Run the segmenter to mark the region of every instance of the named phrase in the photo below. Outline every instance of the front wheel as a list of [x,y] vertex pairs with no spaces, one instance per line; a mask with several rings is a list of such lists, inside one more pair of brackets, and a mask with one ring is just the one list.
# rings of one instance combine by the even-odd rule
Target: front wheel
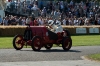
[[54,44],[48,44],[46,45],[45,46],[46,49],[51,49],[53,45]]
[[13,47],[17,50],[21,50],[23,47],[23,37],[20,35],[16,35],[13,40]]
[[67,37],[71,37],[70,32],[66,29],[64,29],[65,33],[66,38]]
[[33,37],[31,46],[34,51],[39,51],[41,48],[41,43],[42,45],[41,38],[38,36],[34,36],[36,37]]
[[70,48],[72,47],[72,39],[69,37],[64,37],[62,43],[62,48],[67,51],[71,49]]

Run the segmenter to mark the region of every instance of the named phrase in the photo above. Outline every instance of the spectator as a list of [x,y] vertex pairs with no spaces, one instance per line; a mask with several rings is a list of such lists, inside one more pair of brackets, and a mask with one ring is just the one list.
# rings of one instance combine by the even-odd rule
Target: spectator
[[15,8],[15,2],[11,1],[13,2],[10,2],[10,12],[14,12]]
[[9,21],[11,21],[11,25],[17,25],[17,23],[15,19],[15,17],[11,16],[11,20]]
[[43,25],[44,24],[43,19],[41,16],[39,19],[39,25]]
[[37,21],[38,20],[34,20],[34,25],[32,26],[38,26],[39,25]]
[[0,16],[0,25],[4,24],[2,22],[1,14]]
[[19,19],[18,24],[21,25],[22,25],[22,17],[19,17]]
[[36,6],[38,5],[33,4],[35,5],[31,8],[32,12],[33,14],[34,12],[34,16],[37,17],[38,17],[39,11],[38,7]]
[[3,24],[6,25],[8,25],[8,17],[5,17],[3,20]]
[[17,16],[15,16],[15,20],[17,25],[18,25],[19,19],[19,17]]
[[87,18],[86,17],[84,25],[90,25],[90,20],[91,19]]
[[98,25],[100,25],[100,18],[98,18]]
[[25,26],[26,24],[26,18],[24,16],[22,19],[22,25]]
[[41,15],[42,17],[46,17],[46,13],[47,13],[46,7],[45,6],[42,10]]
[[31,16],[30,19],[30,26],[34,26],[34,20],[37,20],[35,18]]
[[70,18],[68,19],[69,25],[73,25],[73,21],[72,18]]
[[30,22],[32,18],[31,16],[28,16],[28,18],[26,18],[26,24],[30,24]]
[[74,21],[74,25],[78,25],[79,24],[78,20],[79,19],[75,17]]
[[31,3],[28,7],[29,11],[29,15],[30,15],[32,11],[31,10],[32,6],[33,7]]
[[[39,2],[34,1],[29,4],[28,5],[25,1],[21,2],[15,2],[17,3],[11,2],[10,8],[11,12],[13,12],[18,14],[29,15],[27,16],[34,14],[34,16],[36,17],[36,21],[40,24],[38,25],[44,25],[47,21],[49,19],[53,19],[53,20],[57,19],[58,21],[59,17],[62,23],[62,25],[95,25],[99,24],[98,20],[100,12],[100,7],[97,2],[92,0],[92,1],[87,0],[87,2],[85,2],[81,1],[80,3],[76,3],[75,1],[71,0],[69,4],[67,1],[55,1],[57,2],[51,1],[45,1],[45,5],[44,3],[43,5],[44,1]],[[22,18],[18,17],[19,18],[15,17],[14,18],[17,24],[18,23],[20,25],[25,25],[25,23],[29,23],[34,21],[34,19],[30,19],[29,16],[27,19],[23,19],[23,16],[20,17]],[[11,19],[9,15],[8,25],[11,24],[12,19]],[[17,8],[14,7],[14,8],[11,6],[12,4],[16,6]],[[15,9],[17,11],[15,12],[14,11]],[[13,10],[12,9],[11,8],[13,8]],[[74,18],[75,17],[77,18]]]
[[63,21],[63,25],[66,25],[66,19],[63,19],[62,23]]

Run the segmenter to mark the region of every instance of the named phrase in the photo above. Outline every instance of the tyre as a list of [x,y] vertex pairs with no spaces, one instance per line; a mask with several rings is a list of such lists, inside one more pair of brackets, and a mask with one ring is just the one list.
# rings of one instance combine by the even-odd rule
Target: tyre
[[16,35],[13,40],[13,47],[17,50],[21,50],[23,47],[22,40],[23,42],[23,37],[20,35]]
[[64,37],[62,41],[62,48],[67,51],[71,49],[70,48],[72,47],[72,39],[69,37]]
[[70,37],[71,36],[69,31],[66,29],[64,29],[66,36],[66,37]]
[[36,36],[32,38],[32,42],[31,46],[34,51],[40,51],[42,42],[41,43],[41,38],[38,36]]
[[54,44],[48,44],[46,45],[45,46],[46,49],[51,49],[53,45]]

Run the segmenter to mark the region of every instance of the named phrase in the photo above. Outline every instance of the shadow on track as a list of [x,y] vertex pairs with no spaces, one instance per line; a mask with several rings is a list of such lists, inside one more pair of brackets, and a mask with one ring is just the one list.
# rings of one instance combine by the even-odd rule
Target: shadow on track
[[48,50],[44,49],[46,50],[42,49],[44,50],[41,49],[40,51],[36,51],[30,50],[24,49],[26,50],[19,50],[21,51],[25,51],[38,52],[46,52],[44,53],[49,52],[77,52],[78,53],[82,51],[76,50],[71,50],[67,51],[59,49],[52,49]]
[[50,50],[40,50],[40,52],[82,52],[78,50],[71,50],[67,51],[58,49],[52,49]]

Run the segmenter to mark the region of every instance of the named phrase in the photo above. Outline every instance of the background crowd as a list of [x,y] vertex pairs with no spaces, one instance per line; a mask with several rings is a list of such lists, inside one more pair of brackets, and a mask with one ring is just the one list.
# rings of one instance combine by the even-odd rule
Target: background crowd
[[14,15],[7,15],[3,18],[0,17],[0,24],[5,25],[24,25],[32,23],[30,24],[35,25],[46,25],[49,19],[57,20],[61,21],[61,24],[64,25],[100,25],[100,7],[99,2],[98,2],[95,0],[88,1],[88,0],[85,2],[82,1],[78,3],[76,2],[74,2],[74,0],[69,1],[71,2],[63,1],[46,1],[44,4],[41,0],[41,2],[35,1],[31,1],[30,3],[25,1],[21,2],[9,2],[11,3],[7,5],[6,10],[7,11],[13,13],[27,15],[27,17]]

